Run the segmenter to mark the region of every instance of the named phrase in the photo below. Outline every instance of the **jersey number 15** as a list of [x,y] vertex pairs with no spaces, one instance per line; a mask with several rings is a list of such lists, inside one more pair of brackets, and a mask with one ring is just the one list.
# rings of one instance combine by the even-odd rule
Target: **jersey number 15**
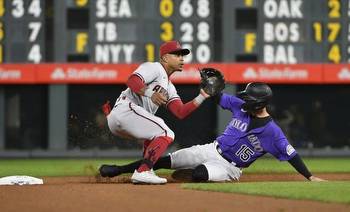
[[235,154],[237,156],[242,160],[240,161],[246,162],[250,160],[248,159],[250,159],[253,154],[254,156],[254,151],[251,149],[246,145],[242,145],[240,148]]

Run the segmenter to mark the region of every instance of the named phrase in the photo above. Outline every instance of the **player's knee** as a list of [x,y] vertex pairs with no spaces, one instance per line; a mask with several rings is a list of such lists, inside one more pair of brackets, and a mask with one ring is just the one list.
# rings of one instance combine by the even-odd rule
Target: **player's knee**
[[204,182],[208,181],[209,177],[207,168],[202,164],[198,166],[193,170],[192,175],[192,180],[196,182]]

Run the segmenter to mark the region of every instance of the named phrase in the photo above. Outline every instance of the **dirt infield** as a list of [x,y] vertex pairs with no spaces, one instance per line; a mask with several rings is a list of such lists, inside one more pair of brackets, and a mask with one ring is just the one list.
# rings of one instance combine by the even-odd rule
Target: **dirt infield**
[[[131,184],[128,177],[120,177],[114,178],[110,181],[96,182],[96,179],[92,177],[49,177],[44,179],[44,185],[36,186],[0,186],[0,202],[1,212],[14,211],[39,212],[43,211],[82,212],[96,211],[100,212],[111,211],[163,211],[170,212],[174,211],[178,212],[191,211],[256,211],[319,211],[350,211],[350,205],[324,203],[313,201],[300,201],[257,196],[212,192],[185,190],[180,187],[181,183],[167,176],[169,183],[165,185],[135,185]],[[252,175],[242,175],[241,182],[258,181],[301,181],[304,179],[298,175],[270,175],[266,174]],[[326,174],[318,176],[331,180],[350,180],[350,174]]]

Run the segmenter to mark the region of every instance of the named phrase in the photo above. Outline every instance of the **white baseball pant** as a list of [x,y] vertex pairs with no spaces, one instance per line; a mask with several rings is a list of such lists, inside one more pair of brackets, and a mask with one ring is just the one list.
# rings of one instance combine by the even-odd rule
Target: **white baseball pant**
[[157,137],[162,136],[166,136],[174,139],[175,136],[173,131],[165,124],[164,120],[150,113],[143,108],[131,102],[126,98],[120,98],[116,103],[111,112],[107,117],[108,125],[110,130],[113,134],[126,137],[130,136],[137,139],[152,140]]
[[230,163],[221,156],[218,152],[216,148],[217,142],[207,144],[203,145],[197,145],[187,148],[181,149],[175,152],[170,154],[171,160],[171,169],[193,169],[199,165],[203,164],[207,168],[209,176],[209,181],[226,181],[239,180],[242,173],[241,169],[237,167],[232,163]]

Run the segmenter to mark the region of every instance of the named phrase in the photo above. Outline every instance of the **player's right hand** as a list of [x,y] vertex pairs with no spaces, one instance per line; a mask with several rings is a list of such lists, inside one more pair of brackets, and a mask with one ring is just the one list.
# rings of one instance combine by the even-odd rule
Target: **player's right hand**
[[167,100],[166,96],[164,94],[156,92],[154,92],[151,97],[152,102],[157,105],[159,106],[165,104],[166,104]]

